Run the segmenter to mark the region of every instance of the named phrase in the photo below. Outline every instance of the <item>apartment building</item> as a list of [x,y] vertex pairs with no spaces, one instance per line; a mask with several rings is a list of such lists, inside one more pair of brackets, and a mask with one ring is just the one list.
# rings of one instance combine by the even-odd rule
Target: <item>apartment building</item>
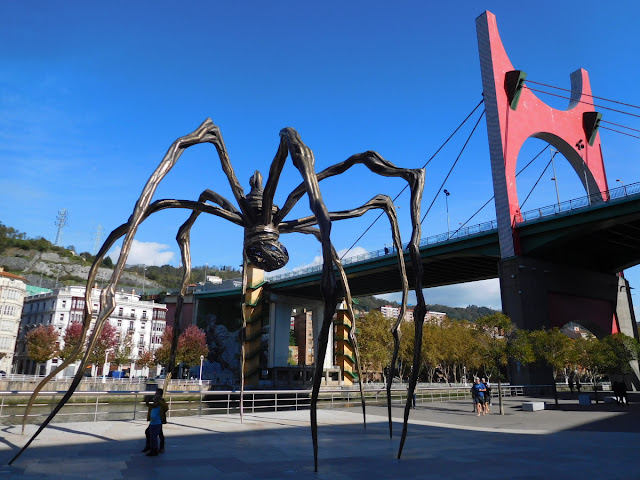
[[20,318],[23,306],[23,302],[26,295],[26,279],[17,275],[5,272],[3,267],[0,267],[0,371],[7,373],[11,373],[11,368],[13,364],[14,352],[20,324]]
[[[37,374],[42,375],[47,374],[62,361],[56,357],[43,364],[37,365],[28,358],[25,337],[29,331],[41,325],[55,325],[60,338],[60,349],[64,346],[63,337],[70,322],[82,322],[85,303],[85,287],[77,286],[68,286],[55,290],[26,297],[20,323],[20,330],[16,346],[14,365],[14,373]],[[161,340],[166,324],[166,306],[152,301],[143,301],[135,291],[128,292],[118,291],[115,300],[116,307],[107,321],[116,328],[118,341],[122,344],[130,337],[133,348],[131,353],[133,366],[135,359],[145,351],[155,351],[161,344]],[[91,293],[92,311],[95,319],[99,311],[101,289],[93,288]],[[73,375],[77,367],[73,366],[66,370],[64,375]],[[132,372],[130,374],[149,375],[149,372]],[[130,367],[124,364],[124,368]]]

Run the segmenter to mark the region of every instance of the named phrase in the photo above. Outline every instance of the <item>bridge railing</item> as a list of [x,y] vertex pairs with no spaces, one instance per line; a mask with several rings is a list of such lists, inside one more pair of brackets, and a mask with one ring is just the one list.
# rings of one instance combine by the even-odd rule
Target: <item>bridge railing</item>
[[[153,395],[156,391],[129,390],[125,391],[109,391],[75,392],[54,419],[54,423],[85,421],[146,420],[147,408],[144,402],[145,397]],[[169,407],[168,418],[175,417],[238,413],[240,408],[240,393],[236,391],[170,391],[165,393],[164,397]],[[244,392],[243,411],[249,413],[265,411],[306,410],[310,408],[312,390],[258,390]],[[20,424],[31,392],[26,391],[0,392],[0,425]],[[416,389],[417,404],[470,399],[470,386],[457,385],[442,387],[420,387]],[[319,408],[339,408],[359,405],[361,397],[358,389],[321,389],[319,397]],[[41,392],[29,415],[27,423],[39,423],[50,413],[52,408],[66,392],[61,390]],[[552,386],[503,385],[503,397],[528,395],[551,397]],[[386,389],[382,386],[365,388],[365,400],[368,405],[386,405]],[[391,390],[392,405],[403,406],[407,398],[407,387],[401,384]],[[498,398],[498,387],[494,384],[493,397]]]
[[[523,223],[588,207],[603,202],[601,194],[597,193],[520,213],[515,219],[516,224]],[[464,226],[448,232],[430,236],[421,239],[419,245],[424,246],[432,245],[491,231],[497,230],[497,220],[486,222],[471,226]],[[367,260],[395,254],[395,249],[386,247],[381,249],[347,257],[342,259],[342,264],[347,265]],[[640,182],[608,190],[604,193],[605,201],[616,200],[640,193]],[[314,273],[319,273],[322,269],[321,263],[297,269],[288,272],[267,276],[269,281],[278,281]],[[402,246],[405,251],[408,247],[408,242]]]
[[[601,194],[593,194],[531,210],[516,215],[515,220],[517,224],[535,220],[542,218],[580,209],[603,203]],[[640,193],[640,182],[611,189],[606,191],[604,197],[606,201],[616,200]]]
[[[461,227],[456,230],[423,238],[420,241],[419,246],[426,246],[445,242],[449,240],[464,238],[473,235],[490,231],[497,229],[497,220],[487,222],[467,227]],[[390,248],[386,247],[381,249],[367,252],[363,254],[355,255],[341,259],[343,265],[347,265],[367,260],[388,256],[396,256],[395,248]],[[274,275],[267,275],[268,281],[278,281],[305,275],[312,273],[319,273],[322,269],[322,263],[313,265]],[[405,252],[408,248],[408,242],[402,245]]]

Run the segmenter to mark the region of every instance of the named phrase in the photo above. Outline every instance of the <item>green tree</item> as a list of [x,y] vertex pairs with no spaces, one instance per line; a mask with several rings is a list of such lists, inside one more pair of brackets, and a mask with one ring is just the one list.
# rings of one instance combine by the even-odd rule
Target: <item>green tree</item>
[[600,379],[606,369],[607,357],[607,347],[594,336],[587,338],[578,338],[574,341],[575,363],[576,367],[581,367],[594,384]]
[[562,374],[567,380],[571,364],[575,363],[575,350],[573,347],[573,340],[568,337],[557,328],[549,330],[537,330],[530,333],[530,337],[537,360],[549,365],[553,370],[554,379]]
[[368,372],[383,372],[385,368],[389,366],[392,358],[393,338],[390,330],[392,325],[392,320],[384,317],[380,311],[373,310],[364,316],[358,319],[358,329],[357,338],[360,354],[360,360],[362,364],[362,370]]
[[603,357],[603,370],[610,375],[627,375],[632,373],[631,362],[637,360],[640,349],[640,343],[634,338],[621,333],[617,333],[606,337],[601,342],[604,348]]
[[55,357],[58,349],[59,340],[59,336],[56,329],[53,325],[41,325],[27,333],[26,337],[27,349],[27,354],[30,359],[37,363],[43,363]]

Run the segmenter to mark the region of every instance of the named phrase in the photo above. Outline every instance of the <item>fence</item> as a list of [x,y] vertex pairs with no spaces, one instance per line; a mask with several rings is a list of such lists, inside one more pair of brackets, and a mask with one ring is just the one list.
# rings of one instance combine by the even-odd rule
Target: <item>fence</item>
[[[145,396],[152,395],[155,391],[124,391],[76,392],[56,416],[55,422],[115,420],[146,420],[147,410],[144,402]],[[236,391],[170,391],[164,395],[169,407],[168,417],[238,413],[240,408],[240,393]],[[244,392],[243,411],[247,413],[266,411],[298,410],[310,408],[311,390],[258,390]],[[21,423],[25,408],[31,392],[0,392],[0,424],[7,425]],[[471,399],[470,386],[418,387],[416,392],[417,404]],[[318,408],[339,408],[359,405],[362,400],[358,389],[327,389],[320,392]],[[65,392],[61,391],[41,392],[28,418],[28,423],[39,423],[49,414]],[[552,396],[553,386],[520,386],[504,385],[503,396],[542,395]],[[386,388],[382,387],[364,388],[365,400],[368,405],[386,405]],[[401,384],[391,390],[392,405],[401,406],[407,402],[407,386]],[[495,384],[493,390],[494,397],[498,396],[498,388]]]

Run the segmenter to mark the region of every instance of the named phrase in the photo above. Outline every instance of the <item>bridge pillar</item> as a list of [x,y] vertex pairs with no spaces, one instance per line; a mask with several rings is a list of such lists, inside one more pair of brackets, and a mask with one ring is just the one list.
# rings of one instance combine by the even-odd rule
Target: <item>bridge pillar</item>
[[[528,257],[520,256],[501,260],[499,266],[499,271],[503,312],[510,317],[518,328],[527,330],[560,327],[571,321],[584,326],[599,338],[613,333],[622,332],[638,339],[628,283],[622,276],[591,271],[576,267],[551,263]],[[510,369],[512,383],[525,384],[549,384],[552,380],[550,369],[528,368],[513,364]]]
[[[323,363],[323,367],[325,370],[333,368],[334,362],[334,332],[332,327],[329,332],[327,347],[324,359],[317,359],[317,348],[314,348],[315,363],[319,361]],[[312,320],[313,326],[314,346],[315,346],[320,333],[324,316],[324,303],[316,303],[312,308]]]
[[270,298],[269,313],[269,344],[268,367],[271,368],[288,366],[288,358],[289,344],[291,315],[293,307],[296,303],[288,303],[294,300],[289,300],[279,295],[271,294]]

